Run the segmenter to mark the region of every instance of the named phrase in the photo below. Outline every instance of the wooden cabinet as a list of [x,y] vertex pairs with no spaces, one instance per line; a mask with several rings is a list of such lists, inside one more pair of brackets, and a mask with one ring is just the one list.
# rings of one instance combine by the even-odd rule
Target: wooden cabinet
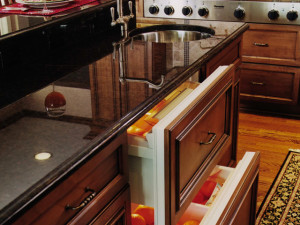
[[[15,225],[20,224],[24,225],[29,224],[37,224],[50,225],[68,224],[87,224],[96,216],[103,211],[109,211],[109,204],[113,201],[119,203],[121,208],[128,208],[124,206],[129,203],[128,191],[123,191],[125,194],[119,194],[127,184],[128,180],[127,157],[127,150],[126,133],[117,138],[104,149],[99,149],[96,155],[89,160],[65,180],[53,189],[52,191],[39,201],[14,223]],[[131,210],[127,210],[123,217],[127,218]],[[111,204],[113,209],[118,208],[118,206]]]
[[250,24],[250,29],[244,33],[243,39],[242,56],[241,77],[240,81],[241,91],[241,109],[254,110],[276,113],[297,115],[300,111],[299,98],[299,90],[300,82],[299,78],[300,72],[300,51],[298,50],[300,46],[300,30],[298,26],[275,25],[255,24]]
[[[153,127],[151,132],[146,135],[146,139],[141,137],[129,136],[129,177],[131,189],[131,199],[133,204],[143,204],[155,208],[155,224],[161,225],[166,224],[174,225],[181,224],[189,210],[191,203],[210,174],[224,157],[229,159],[226,164],[230,164],[232,157],[233,134],[232,130],[234,125],[233,115],[236,98],[233,94],[237,95],[235,79],[236,65],[220,67],[168,112],[162,112],[165,116]],[[236,224],[243,218],[248,217],[249,221],[254,221],[255,213],[257,183],[253,182],[257,179],[259,159],[259,153],[248,153],[243,161],[239,163],[236,169],[232,169],[235,178],[230,178],[224,186],[223,197],[219,197],[219,201],[224,205],[220,208],[216,202],[211,210],[204,206],[194,206],[201,209],[195,214],[201,214],[204,209],[202,224],[227,224],[219,221],[227,221],[231,218],[235,218]],[[209,219],[214,212],[220,213],[216,221],[211,223]],[[229,199],[223,201],[224,196]]]
[[250,64],[243,64],[241,68],[242,73],[241,92],[242,99],[255,101],[274,102],[278,103],[294,105],[298,104],[300,70],[299,68],[289,67],[276,66],[272,65]]
[[300,28],[296,26],[278,25],[254,24],[250,24],[250,28],[245,32],[243,37],[242,56],[242,62],[261,63],[278,65],[293,66],[300,66],[300,51],[298,50],[300,46]]

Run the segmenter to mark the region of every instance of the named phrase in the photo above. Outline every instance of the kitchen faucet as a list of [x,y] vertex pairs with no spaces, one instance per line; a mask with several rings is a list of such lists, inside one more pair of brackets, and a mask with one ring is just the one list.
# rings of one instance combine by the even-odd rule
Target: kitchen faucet
[[117,9],[119,18],[115,20],[115,11],[114,7],[112,7],[110,8],[111,14],[112,19],[111,26],[115,26],[117,24],[121,24],[121,33],[122,37],[127,38],[128,36],[128,23],[130,19],[134,17],[134,15],[132,9],[132,1],[128,1],[129,11],[130,9],[130,15],[123,16],[123,0],[117,0]]

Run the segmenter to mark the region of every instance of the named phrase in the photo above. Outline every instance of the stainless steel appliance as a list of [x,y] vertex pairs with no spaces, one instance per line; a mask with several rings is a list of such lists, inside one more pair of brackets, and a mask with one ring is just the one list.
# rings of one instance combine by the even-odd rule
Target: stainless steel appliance
[[272,2],[248,1],[210,1],[188,0],[144,0],[144,16],[147,17],[157,18],[190,19],[232,21],[237,21],[259,23],[281,24],[300,25],[300,20],[299,16],[300,8],[300,1],[294,2],[278,2],[280,1]]

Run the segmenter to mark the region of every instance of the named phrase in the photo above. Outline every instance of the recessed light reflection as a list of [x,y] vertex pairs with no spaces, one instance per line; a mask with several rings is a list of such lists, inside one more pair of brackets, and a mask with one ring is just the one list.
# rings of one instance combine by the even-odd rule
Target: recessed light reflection
[[45,160],[49,159],[52,155],[51,153],[47,152],[41,152],[36,154],[34,155],[36,156],[34,156],[36,160],[42,161]]

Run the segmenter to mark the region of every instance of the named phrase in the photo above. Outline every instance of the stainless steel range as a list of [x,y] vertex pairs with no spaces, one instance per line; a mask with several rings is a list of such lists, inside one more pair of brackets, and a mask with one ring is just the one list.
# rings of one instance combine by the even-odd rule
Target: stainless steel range
[[299,16],[300,8],[300,1],[294,2],[270,2],[248,1],[210,1],[188,0],[144,0],[144,17],[161,18],[169,18],[210,20],[231,21],[238,21],[258,23],[285,24],[296,25],[300,25],[300,20]]

